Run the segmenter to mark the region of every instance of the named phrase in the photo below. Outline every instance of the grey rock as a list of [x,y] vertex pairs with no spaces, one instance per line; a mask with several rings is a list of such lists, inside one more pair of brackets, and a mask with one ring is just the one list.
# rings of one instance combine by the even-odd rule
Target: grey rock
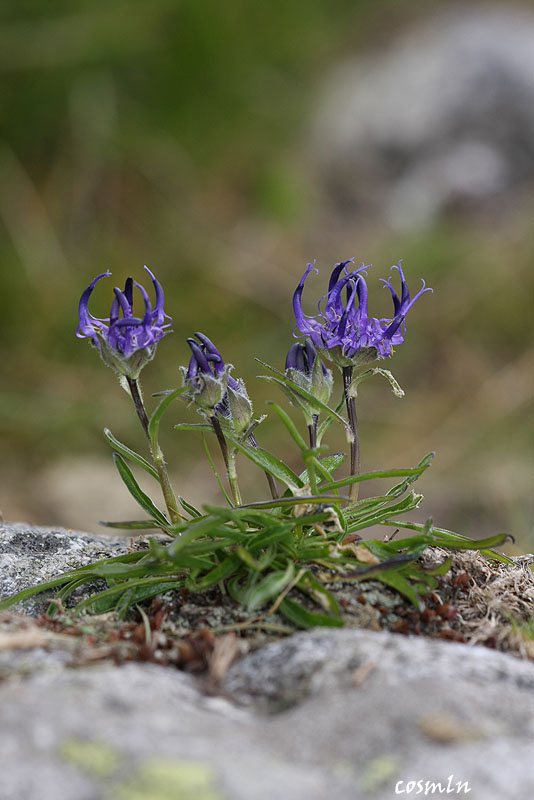
[[423,227],[443,211],[453,207],[482,209],[514,204],[534,182],[534,14],[527,9],[507,6],[454,6],[393,41],[386,50],[342,64],[329,79],[315,117],[312,150],[324,188],[339,212],[379,218],[398,228]]
[[[246,656],[232,666],[218,694],[206,693],[204,683],[172,668],[137,663],[70,668],[68,659],[56,652],[53,667],[44,660],[42,648],[30,648],[18,653],[28,669],[0,672],[0,797],[4,800],[208,800],[361,800],[389,800],[413,781],[441,782],[442,794],[466,781],[471,800],[529,800],[534,794],[534,664],[485,648],[362,630],[319,630],[294,635]],[[66,532],[9,525],[3,540],[6,555],[20,553],[15,589],[56,572],[62,550],[73,567],[109,550],[97,538],[76,534],[74,551],[66,542]],[[34,539],[24,551],[29,529]]]
[[[83,566],[100,559],[125,553],[130,539],[108,536],[97,536],[63,529],[32,526],[25,523],[0,523],[0,598],[5,598],[36,584],[45,582],[67,571]],[[33,615],[41,613],[46,609],[53,591],[46,594],[27,599],[14,608]],[[73,596],[79,600],[84,596],[82,591]]]
[[343,682],[350,683],[357,671],[369,668],[379,673],[382,686],[390,691],[396,691],[408,681],[416,682],[431,677],[437,681],[458,680],[481,686],[512,685],[518,689],[530,691],[534,700],[534,665],[529,661],[524,661],[480,646],[470,647],[463,644],[363,630],[340,630],[333,632],[326,629],[317,629],[312,632],[297,634],[250,655],[238,662],[230,669],[224,687],[243,704],[264,710],[290,706],[308,697],[327,691]]

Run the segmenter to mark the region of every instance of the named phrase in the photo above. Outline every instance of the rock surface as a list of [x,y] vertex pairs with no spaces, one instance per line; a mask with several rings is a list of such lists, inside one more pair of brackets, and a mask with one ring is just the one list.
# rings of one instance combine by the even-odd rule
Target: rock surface
[[[246,656],[232,666],[217,694],[207,693],[204,681],[173,669],[138,663],[68,669],[68,659],[57,658],[53,669],[31,670],[27,678],[15,670],[0,676],[0,747],[3,756],[0,789],[1,800],[279,800],[370,799],[385,800],[407,793],[411,781],[441,781],[443,792],[466,794],[465,783],[457,792],[457,783],[467,781],[471,800],[529,800],[534,794],[534,664],[489,649],[370,631],[322,629],[289,637]],[[0,535],[0,549],[14,550],[12,535],[19,534],[15,542],[31,544],[18,552],[18,582],[24,581],[25,563],[32,583],[36,569],[47,576],[58,569],[58,548],[48,557],[39,540],[60,543],[70,568],[125,545],[75,534],[70,548],[66,546],[66,533],[20,526],[5,527]],[[22,650],[27,662],[41,663],[43,647]]]
[[378,217],[397,228],[416,228],[432,222],[439,213],[450,208],[512,208],[534,181],[534,14],[529,10],[506,4],[500,7],[455,5],[393,41],[388,49],[344,63],[327,81],[324,96],[314,117],[313,150],[321,181],[338,212],[368,219]]

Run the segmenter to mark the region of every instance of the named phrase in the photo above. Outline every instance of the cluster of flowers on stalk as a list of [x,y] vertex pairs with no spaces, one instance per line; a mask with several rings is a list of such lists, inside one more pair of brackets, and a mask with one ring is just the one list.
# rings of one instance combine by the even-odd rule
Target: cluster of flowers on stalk
[[[391,356],[395,346],[405,341],[407,312],[425,292],[432,292],[424,285],[412,298],[400,263],[392,268],[400,278],[400,294],[394,289],[391,278],[381,280],[393,299],[393,314],[387,318],[370,317],[368,308],[367,265],[354,268],[353,258],[335,265],[330,277],[327,291],[319,301],[316,315],[303,312],[302,301],[304,285],[311,272],[318,272],[314,262],[309,264],[294,293],[293,305],[296,322],[294,337],[302,339],[291,346],[287,355],[284,374],[280,373],[291,402],[303,412],[309,431],[311,448],[317,447],[317,423],[320,412],[329,402],[333,386],[333,372],[325,366],[323,359],[331,362],[342,371],[351,449],[351,474],[356,474],[359,468],[358,430],[355,403],[355,385],[366,375],[374,372],[389,373],[379,367],[354,376],[354,370]],[[145,288],[131,278],[127,279],[123,291],[116,287],[108,318],[97,318],[88,311],[89,300],[98,282],[112,274],[108,271],[97,276],[83,293],[79,305],[78,338],[89,338],[107,365],[113,368],[132,397],[138,415],[147,434],[169,512],[176,519],[176,502],[168,480],[165,463],[158,444],[153,439],[139,384],[140,373],[154,356],[157,345],[170,330],[172,319],[164,312],[164,295],[161,285],[151,271],[145,266],[154,286],[155,300],[153,305]],[[253,432],[258,422],[253,420],[253,408],[243,381],[232,376],[232,365],[226,363],[214,343],[204,334],[197,333],[187,340],[191,353],[188,367],[181,367],[183,389],[174,391],[195,406],[217,435],[225,463],[235,505],[241,504],[235,468],[236,446],[258,447]],[[144,307],[142,315],[134,315],[134,288],[138,291]],[[268,476],[272,496],[277,496],[272,476]]]

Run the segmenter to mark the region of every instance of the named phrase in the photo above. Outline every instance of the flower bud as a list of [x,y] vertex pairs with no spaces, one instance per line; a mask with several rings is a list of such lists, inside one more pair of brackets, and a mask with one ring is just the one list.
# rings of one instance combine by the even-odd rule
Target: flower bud
[[195,334],[198,343],[193,337],[187,340],[192,353],[188,368],[181,367],[184,386],[189,387],[185,395],[197,405],[199,409],[211,416],[216,413],[216,409],[223,401],[226,394],[231,366],[226,366],[219,352],[213,343],[207,337],[200,333]]
[[246,432],[251,426],[253,419],[253,409],[252,404],[248,396],[244,382],[240,379],[237,381],[231,378],[229,379],[226,402],[233,430],[238,436]]
[[[330,398],[333,386],[333,378],[331,370],[327,369],[318,355],[316,349],[308,338],[305,343],[296,343],[290,348],[286,360],[286,376],[321,402],[327,404]],[[304,404],[308,414],[312,415],[317,412],[310,408],[310,404],[303,398],[292,391],[293,398],[299,399],[297,404],[302,408]]]

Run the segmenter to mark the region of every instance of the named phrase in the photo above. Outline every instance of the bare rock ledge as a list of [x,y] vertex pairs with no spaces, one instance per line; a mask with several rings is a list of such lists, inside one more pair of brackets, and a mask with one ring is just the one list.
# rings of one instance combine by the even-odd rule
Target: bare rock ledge
[[[534,664],[487,648],[372,631],[319,629],[289,637],[243,657],[231,667],[218,696],[207,696],[196,679],[175,669],[140,663],[68,668],[69,660],[31,645],[17,650],[28,671],[0,669],[0,751],[3,755],[0,782],[1,800],[309,800],[374,798],[380,800],[411,795],[468,794],[470,800],[530,800],[534,795]],[[6,595],[65,570],[126,549],[128,541],[6,523],[0,527],[0,595]],[[27,605],[25,612],[37,614],[43,607],[37,602]]]

